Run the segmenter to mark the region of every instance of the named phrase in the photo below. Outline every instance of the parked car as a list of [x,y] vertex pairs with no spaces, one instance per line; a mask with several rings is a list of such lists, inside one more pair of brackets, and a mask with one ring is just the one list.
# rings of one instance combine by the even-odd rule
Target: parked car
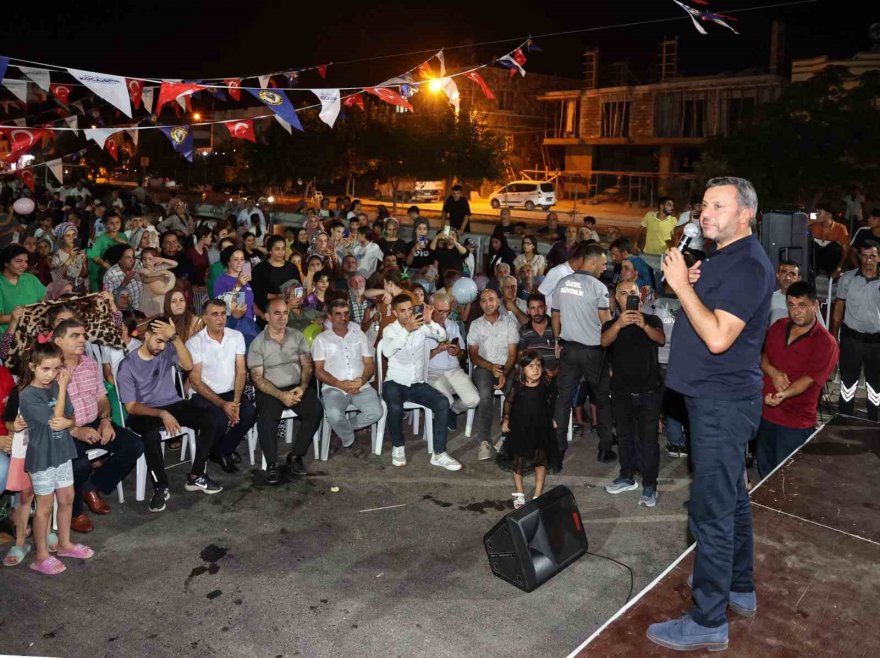
[[436,202],[441,200],[443,194],[443,190],[445,186],[444,181],[416,181],[414,187],[411,197],[412,202]]
[[518,206],[530,211],[538,207],[548,210],[555,204],[555,190],[553,182],[522,180],[511,182],[492,193],[489,198],[490,204],[493,208],[510,207]]

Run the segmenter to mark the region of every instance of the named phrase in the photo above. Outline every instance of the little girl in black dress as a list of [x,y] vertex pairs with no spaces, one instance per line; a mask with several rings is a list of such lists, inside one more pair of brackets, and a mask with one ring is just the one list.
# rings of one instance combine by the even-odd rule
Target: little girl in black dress
[[535,499],[542,494],[546,472],[555,472],[558,461],[558,452],[553,419],[554,406],[549,387],[544,381],[541,357],[536,350],[525,350],[519,358],[516,379],[505,401],[501,431],[506,435],[503,445],[496,458],[496,462],[502,469],[512,471],[516,491],[512,494],[516,510],[525,505],[525,496],[523,488],[523,474],[535,470]]

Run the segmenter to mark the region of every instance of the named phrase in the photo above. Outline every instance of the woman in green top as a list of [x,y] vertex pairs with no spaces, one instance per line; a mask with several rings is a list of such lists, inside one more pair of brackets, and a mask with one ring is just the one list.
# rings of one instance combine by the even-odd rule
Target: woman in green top
[[0,252],[0,267],[3,271],[0,275],[0,332],[4,332],[11,319],[11,313],[16,307],[29,305],[40,301],[45,297],[46,289],[35,276],[26,272],[28,265],[28,252],[22,245],[15,243],[8,246]]
[[106,231],[97,237],[93,245],[87,252],[89,261],[88,265],[90,284],[90,290],[102,290],[101,284],[102,272],[110,268],[111,264],[102,259],[104,254],[111,246],[118,244],[128,244],[128,236],[121,230],[121,218],[118,213],[108,213],[105,221]]

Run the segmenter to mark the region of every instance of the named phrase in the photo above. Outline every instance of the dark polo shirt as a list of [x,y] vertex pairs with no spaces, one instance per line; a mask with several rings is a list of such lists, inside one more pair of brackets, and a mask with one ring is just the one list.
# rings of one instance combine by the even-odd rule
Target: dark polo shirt
[[[816,321],[809,332],[788,343],[793,326],[789,318],[783,318],[774,323],[768,331],[765,343],[764,354],[772,366],[784,372],[792,383],[803,376],[808,376],[813,379],[813,384],[802,394],[786,400],[776,407],[764,405],[762,415],[765,420],[788,428],[799,429],[814,428],[816,423],[818,400],[824,385],[833,372],[838,360],[839,350],[837,343],[828,331]],[[763,377],[763,395],[777,392],[771,380],[765,373]]]
[[699,299],[710,311],[723,310],[745,321],[745,327],[729,349],[721,354],[712,354],[697,334],[683,309],[677,315],[672,337],[666,386],[687,396],[727,400],[743,399],[759,395],[762,389],[761,352],[768,323],[771,295],[776,286],[773,267],[755,235],[751,235],[716,251],[702,263],[700,278],[694,286]]

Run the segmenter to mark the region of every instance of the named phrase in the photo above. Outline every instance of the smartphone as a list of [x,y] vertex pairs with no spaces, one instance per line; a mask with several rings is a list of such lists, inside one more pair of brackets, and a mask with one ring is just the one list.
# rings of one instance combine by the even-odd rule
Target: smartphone
[[639,310],[639,305],[640,299],[638,295],[631,295],[633,294],[627,296],[626,305],[626,310],[630,311]]
[[236,305],[239,306],[245,306],[246,304],[246,296],[244,291],[239,291],[237,294]]
[[304,293],[304,288],[302,287],[298,287],[294,288],[293,294],[295,298],[302,298]]
[[451,231],[451,227],[450,225],[446,225],[443,230],[443,234],[445,238],[449,236]]
[[460,342],[458,337],[451,339],[451,344],[457,347],[459,346],[459,342]]
[[422,246],[426,245],[428,241],[426,236],[420,236],[419,238],[419,242]]
[[250,261],[249,260],[245,260],[243,264],[242,271],[243,274],[252,275],[252,265]]
[[423,315],[424,311],[424,304],[418,304],[413,306],[413,311],[415,315]]
[[813,221],[817,220],[817,213],[813,212],[814,213],[810,213],[809,218],[812,222]]

